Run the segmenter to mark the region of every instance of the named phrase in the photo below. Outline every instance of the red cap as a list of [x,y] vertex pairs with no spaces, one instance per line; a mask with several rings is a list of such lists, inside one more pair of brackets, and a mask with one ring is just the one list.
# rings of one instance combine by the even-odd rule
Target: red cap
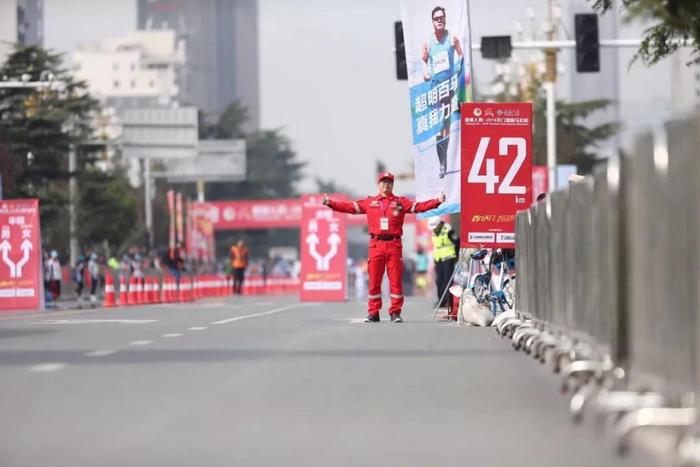
[[387,178],[391,180],[393,183],[394,179],[394,175],[392,173],[388,172],[383,172],[379,174],[377,180],[379,182],[383,179]]

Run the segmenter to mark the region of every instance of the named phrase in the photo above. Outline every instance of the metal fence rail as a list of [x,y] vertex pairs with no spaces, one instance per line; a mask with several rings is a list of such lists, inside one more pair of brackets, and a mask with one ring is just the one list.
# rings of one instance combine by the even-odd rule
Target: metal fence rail
[[611,159],[583,181],[555,193],[516,217],[517,260],[519,272],[516,291],[517,318],[497,321],[496,328],[501,335],[512,337],[515,348],[522,348],[563,374],[563,389],[575,389],[571,404],[572,415],[578,422],[588,410],[611,423],[619,452],[627,449],[633,434],[645,427],[662,427],[680,438],[677,462],[684,465],[700,465],[700,442],[695,441],[697,407],[700,397],[700,116],[668,123],[664,128],[638,136],[633,155]]

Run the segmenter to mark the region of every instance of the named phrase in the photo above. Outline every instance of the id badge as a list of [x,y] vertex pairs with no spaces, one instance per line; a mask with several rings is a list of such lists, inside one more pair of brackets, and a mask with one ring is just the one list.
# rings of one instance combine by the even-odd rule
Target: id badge
[[388,230],[389,228],[389,219],[385,217],[381,217],[383,218],[380,218],[380,230]]

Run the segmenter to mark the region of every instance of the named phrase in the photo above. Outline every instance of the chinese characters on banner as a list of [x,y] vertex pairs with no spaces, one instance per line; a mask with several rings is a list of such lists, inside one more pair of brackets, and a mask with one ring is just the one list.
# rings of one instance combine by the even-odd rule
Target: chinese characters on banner
[[461,108],[462,134],[462,202],[460,238],[463,246],[515,248],[515,215],[517,211],[528,208],[532,202],[532,158],[531,151],[532,129],[532,103],[466,103]]
[[41,276],[41,248],[40,241],[39,204],[38,200],[6,200],[0,202],[0,310],[38,309],[43,308],[43,284]]
[[463,0],[442,0],[437,8],[436,3],[423,0],[401,0],[401,11],[409,86],[415,177],[415,198],[420,201],[438,197],[442,191],[446,194],[446,202],[439,207],[426,213],[419,214],[418,218],[460,212],[460,137],[459,106],[464,102],[472,102],[472,88],[470,70],[470,50],[467,3]]
[[[302,221],[300,241],[301,261],[301,278],[300,301],[341,301],[346,299],[346,216],[335,212],[323,205],[321,195],[304,195],[302,199]],[[337,199],[342,197],[333,195]]]

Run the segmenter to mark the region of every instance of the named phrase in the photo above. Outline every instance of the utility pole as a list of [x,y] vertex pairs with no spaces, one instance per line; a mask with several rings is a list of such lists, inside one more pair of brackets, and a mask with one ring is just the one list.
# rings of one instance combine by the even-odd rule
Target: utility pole
[[151,183],[152,183],[151,172],[151,161],[150,157],[143,158],[144,170],[144,190],[145,212],[145,220],[148,242],[147,246],[149,250],[153,247],[153,221],[151,195],[152,188]]
[[77,190],[78,188],[76,176],[77,166],[77,158],[76,145],[71,143],[68,156],[69,184],[69,252],[70,266],[76,265],[79,248],[77,238]]
[[[548,189],[550,192],[555,190],[557,185],[556,174],[556,166],[557,162],[556,151],[556,110],[555,106],[556,98],[555,87],[556,83],[557,63],[557,57],[558,49],[554,47],[549,47],[544,50],[545,54],[546,66],[545,76],[543,85],[546,95],[546,131],[547,153],[548,181]],[[553,16],[553,5],[552,0],[548,0],[548,41],[554,41],[556,29]]]

